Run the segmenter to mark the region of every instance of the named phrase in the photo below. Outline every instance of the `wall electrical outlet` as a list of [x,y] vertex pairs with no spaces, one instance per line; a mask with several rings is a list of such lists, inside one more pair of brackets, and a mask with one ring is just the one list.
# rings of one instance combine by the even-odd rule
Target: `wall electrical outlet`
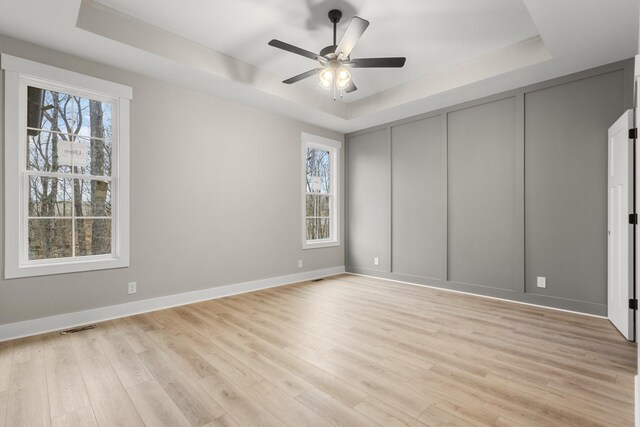
[[303,260],[298,260],[298,268],[303,268]]
[[537,287],[540,288],[546,288],[546,277],[542,277],[538,276],[537,279]]
[[378,257],[374,257],[374,261],[373,261],[375,266],[379,266],[379,259]]
[[137,291],[137,282],[129,282],[128,285],[128,294],[135,294]]

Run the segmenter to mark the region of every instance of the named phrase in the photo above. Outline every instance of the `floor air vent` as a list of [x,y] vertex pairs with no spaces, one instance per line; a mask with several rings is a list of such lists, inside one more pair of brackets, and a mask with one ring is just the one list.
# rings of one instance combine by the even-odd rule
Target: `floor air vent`
[[66,335],[87,330],[94,329],[98,326],[94,324],[90,325],[87,325],[78,327],[63,331],[60,332],[61,335]]

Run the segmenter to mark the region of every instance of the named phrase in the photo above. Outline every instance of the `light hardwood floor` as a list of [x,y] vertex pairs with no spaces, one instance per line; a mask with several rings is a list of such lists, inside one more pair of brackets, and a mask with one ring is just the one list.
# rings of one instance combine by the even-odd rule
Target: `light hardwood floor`
[[494,426],[608,426],[633,424],[633,377],[635,373],[636,346],[625,341],[606,320],[460,294],[343,274],[320,282],[308,282],[100,323],[96,329],[65,336],[53,333],[0,343],[0,426],[138,426],[376,426]]

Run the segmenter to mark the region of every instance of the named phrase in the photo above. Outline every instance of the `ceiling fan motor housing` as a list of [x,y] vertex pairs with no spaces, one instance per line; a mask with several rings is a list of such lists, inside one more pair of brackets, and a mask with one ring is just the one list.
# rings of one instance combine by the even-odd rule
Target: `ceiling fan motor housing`
[[337,45],[329,45],[324,48],[320,51],[320,55],[328,59],[334,59],[338,56],[334,53],[337,47]]
[[340,10],[336,9],[333,9],[329,11],[328,16],[331,22],[335,24],[336,24],[340,21],[342,17],[342,13]]

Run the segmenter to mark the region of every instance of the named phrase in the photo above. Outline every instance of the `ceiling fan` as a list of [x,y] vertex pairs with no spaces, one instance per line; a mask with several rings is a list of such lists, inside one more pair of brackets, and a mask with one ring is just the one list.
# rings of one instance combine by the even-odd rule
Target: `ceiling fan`
[[400,68],[404,66],[406,57],[368,58],[350,58],[351,52],[370,23],[356,15],[352,18],[340,42],[336,44],[337,23],[342,19],[342,12],[336,9],[329,11],[328,16],[333,25],[333,44],[325,47],[317,54],[290,44],[274,39],[267,43],[271,46],[281,49],[318,61],[321,66],[282,81],[286,84],[291,84],[317,74],[320,81],[320,86],[327,90],[333,91],[334,101],[338,92],[341,98],[344,92],[348,93],[358,90],[351,77],[350,68]]

